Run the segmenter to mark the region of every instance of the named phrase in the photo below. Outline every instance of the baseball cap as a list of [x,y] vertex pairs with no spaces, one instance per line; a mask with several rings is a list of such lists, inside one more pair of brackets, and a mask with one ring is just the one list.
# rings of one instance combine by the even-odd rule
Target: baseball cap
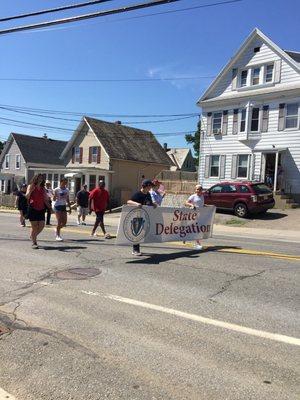
[[52,183],[48,180],[46,180],[45,184],[50,184]]
[[151,180],[149,179],[144,179],[142,182],[142,187],[151,186],[153,186],[153,184]]
[[27,187],[27,184],[25,183],[24,182],[21,186],[21,188]]

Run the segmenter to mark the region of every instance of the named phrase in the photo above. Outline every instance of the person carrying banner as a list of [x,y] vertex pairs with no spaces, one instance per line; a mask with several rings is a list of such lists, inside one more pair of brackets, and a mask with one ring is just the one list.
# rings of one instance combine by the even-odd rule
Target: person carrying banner
[[[196,185],[195,188],[195,193],[190,196],[186,202],[185,205],[196,210],[202,207],[204,207],[204,201],[203,190],[201,185]],[[199,239],[195,241],[195,246],[194,246],[196,250],[202,250],[202,246]]]
[[[149,179],[144,179],[141,185],[141,189],[132,196],[130,200],[128,200],[126,204],[142,208],[143,205],[152,206],[155,208],[157,207],[157,204],[153,203],[150,193],[151,188],[153,187],[153,182]],[[134,244],[133,246],[132,255],[137,256],[142,256],[142,254],[140,250],[140,244]]]

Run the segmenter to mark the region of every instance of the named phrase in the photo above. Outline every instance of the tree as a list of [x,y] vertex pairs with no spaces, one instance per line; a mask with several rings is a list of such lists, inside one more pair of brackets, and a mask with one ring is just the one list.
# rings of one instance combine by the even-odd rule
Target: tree
[[187,134],[185,135],[185,139],[187,143],[192,143],[195,155],[195,158],[194,156],[197,166],[199,162],[199,156],[200,156],[199,152],[200,150],[201,124],[201,120],[199,120],[197,126],[197,131],[193,134]]
[[0,141],[0,154],[2,152],[4,145],[4,143]]

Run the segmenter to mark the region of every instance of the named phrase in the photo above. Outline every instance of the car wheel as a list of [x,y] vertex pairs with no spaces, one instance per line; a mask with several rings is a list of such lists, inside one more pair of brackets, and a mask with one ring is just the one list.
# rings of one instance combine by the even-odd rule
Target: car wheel
[[243,203],[239,203],[235,205],[234,210],[234,214],[239,217],[242,218],[246,217],[248,213],[248,211],[247,206]]

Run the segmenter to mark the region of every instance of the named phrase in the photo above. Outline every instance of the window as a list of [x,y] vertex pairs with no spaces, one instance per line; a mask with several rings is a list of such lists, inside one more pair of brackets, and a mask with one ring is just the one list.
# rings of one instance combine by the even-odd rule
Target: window
[[237,172],[237,177],[240,178],[247,178],[248,172],[248,155],[238,155]]
[[75,162],[80,162],[80,147],[75,147],[74,150],[74,154]]
[[5,169],[9,169],[10,159],[10,155],[8,154],[6,155],[5,156]]
[[92,147],[92,162],[93,162],[97,163],[98,151],[98,147]]
[[213,113],[213,120],[212,125],[213,129],[213,133],[219,133],[221,132],[222,118],[222,112],[215,112],[217,113]]
[[211,193],[221,193],[222,189],[222,186],[221,185],[217,185],[212,188],[210,190]]
[[251,132],[258,132],[259,128],[259,108],[254,108],[252,109],[251,120]]
[[252,80],[252,85],[258,85],[260,82],[260,72],[261,68],[259,67],[253,69]]
[[242,185],[240,187],[240,192],[245,193],[249,193],[250,191],[251,190],[247,187],[248,186]]
[[58,174],[54,174],[53,179],[53,188],[57,188],[59,185],[59,181],[58,183],[59,178]]
[[93,190],[96,186],[96,175],[90,175],[89,178],[89,191]]
[[221,192],[224,193],[233,193],[237,191],[235,186],[233,185],[223,185],[222,188]]
[[15,167],[16,169],[20,169],[21,160],[21,156],[19,155],[14,156],[16,157],[15,162]]
[[210,173],[210,177],[219,177],[219,162],[220,156],[218,155],[214,155],[212,156],[211,157],[211,162]]
[[246,130],[246,108],[245,108],[241,110],[241,114],[240,127],[240,132],[245,132]]
[[5,192],[5,181],[3,178],[1,181],[1,192]]
[[285,129],[297,128],[298,124],[298,103],[292,103],[286,105],[286,112],[285,125]]
[[247,82],[248,70],[243,70],[241,73],[241,81],[240,86],[243,87],[247,86]]
[[273,75],[274,65],[272,64],[266,66],[265,75],[265,83],[272,82],[273,80]]
[[52,174],[50,173],[48,173],[47,177],[47,181],[48,179],[51,183],[52,181]]

